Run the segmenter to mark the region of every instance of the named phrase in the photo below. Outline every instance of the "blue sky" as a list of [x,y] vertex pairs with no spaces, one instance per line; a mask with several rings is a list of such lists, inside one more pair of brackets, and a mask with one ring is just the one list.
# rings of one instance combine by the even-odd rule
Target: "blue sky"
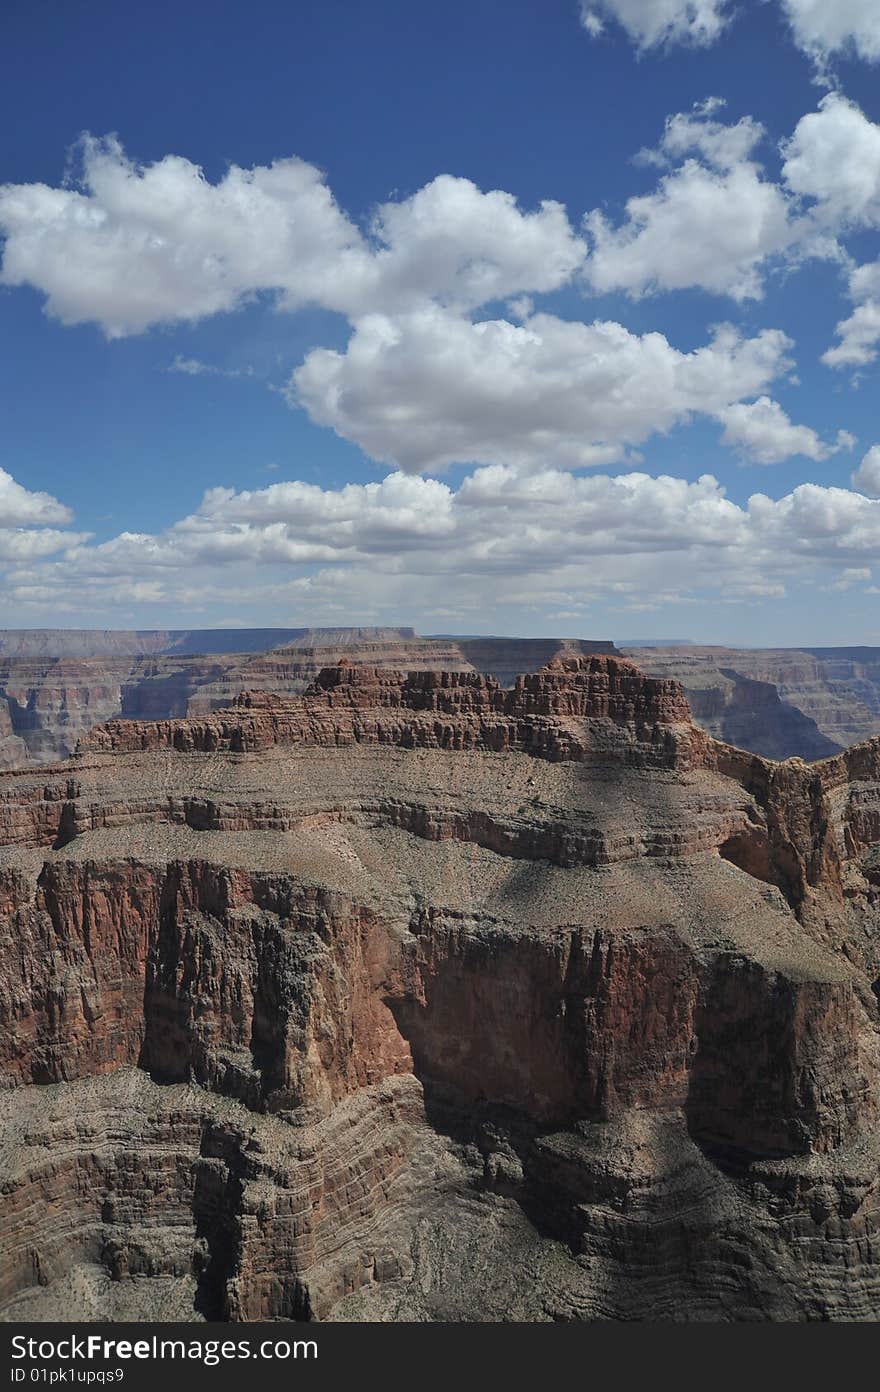
[[880,427],[875,406],[880,323],[880,11],[875,0],[608,0],[529,3],[272,3],[78,7],[10,2],[4,7],[0,137],[1,350],[0,625],[13,626],[412,623],[422,631],[670,636],[746,644],[880,643]]

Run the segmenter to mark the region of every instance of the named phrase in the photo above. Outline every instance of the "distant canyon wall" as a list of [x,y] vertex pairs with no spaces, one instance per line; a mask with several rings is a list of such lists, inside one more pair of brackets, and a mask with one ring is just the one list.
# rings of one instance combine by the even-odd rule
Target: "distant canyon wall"
[[771,758],[800,757],[808,761],[824,758],[843,748],[880,734],[880,648],[748,649],[689,645],[674,647],[632,649],[630,655],[646,672],[682,681],[696,721],[715,737]]

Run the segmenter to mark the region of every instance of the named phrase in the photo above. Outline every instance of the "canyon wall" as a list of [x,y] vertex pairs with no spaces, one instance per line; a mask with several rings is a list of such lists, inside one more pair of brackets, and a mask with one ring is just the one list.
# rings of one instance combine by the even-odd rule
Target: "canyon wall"
[[880,901],[873,869],[880,839],[880,740],[815,764],[770,761],[717,741],[693,724],[682,688],[611,655],[565,655],[509,688],[475,671],[403,673],[352,664],[326,669],[304,695],[246,692],[227,710],[159,722],[110,721],[87,732],[67,763],[0,774],[0,1309],[3,1318],[416,1319],[875,1319],[880,1317],[880,1020]]
[[47,763],[71,755],[81,734],[111,717],[154,719],[203,714],[225,706],[247,687],[287,695],[302,693],[322,669],[344,657],[353,664],[405,671],[448,670],[486,670],[510,686],[518,673],[539,668],[561,649],[574,652],[613,651],[613,643],[583,641],[498,639],[465,640],[421,638],[410,629],[348,627],[331,629],[196,630],[176,632],[145,632],[66,630],[0,630],[0,769],[26,763]]
[[835,750],[880,734],[880,648],[809,649],[738,649],[690,645],[678,647],[640,648],[631,653],[646,672],[681,680],[699,723],[715,736],[772,758],[799,756],[809,760],[826,757]]
[[[0,769],[69,757],[81,735],[109,718],[160,719],[205,715],[229,705],[244,689],[259,690],[283,696],[302,694],[322,670],[344,659],[354,664],[404,672],[437,670],[485,673],[510,688],[520,674],[537,671],[559,655],[614,654],[614,644],[601,640],[418,636],[411,629],[353,628],[318,630],[216,630],[144,633],[32,630],[0,632]],[[696,723],[716,738],[770,758],[800,757],[812,762],[880,732],[880,649],[742,650],[686,646],[634,649],[634,657],[649,674],[682,681]]]

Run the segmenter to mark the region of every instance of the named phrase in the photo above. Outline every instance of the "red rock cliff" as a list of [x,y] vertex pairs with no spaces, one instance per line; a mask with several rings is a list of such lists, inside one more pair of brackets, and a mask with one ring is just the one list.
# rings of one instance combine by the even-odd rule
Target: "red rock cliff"
[[880,764],[873,744],[817,765],[775,764],[713,741],[691,724],[681,688],[604,654],[562,658],[508,691],[478,673],[394,673],[350,665],[327,670],[301,699],[246,695],[232,708],[199,719],[103,725],[69,765],[0,775],[0,1132],[9,1163],[0,1202],[0,1307],[11,1317],[87,1308],[112,1318],[171,1308],[221,1318],[679,1318],[876,1318],[880,1311],[878,1104],[878,905],[869,860],[878,832]]

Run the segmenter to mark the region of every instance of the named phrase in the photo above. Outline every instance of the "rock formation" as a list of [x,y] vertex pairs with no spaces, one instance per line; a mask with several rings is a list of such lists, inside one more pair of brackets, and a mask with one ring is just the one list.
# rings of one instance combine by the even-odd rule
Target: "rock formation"
[[578,640],[480,639],[430,639],[417,636],[411,628],[357,628],[151,632],[64,630],[0,630],[0,769],[27,763],[47,763],[71,755],[81,735],[111,717],[155,719],[204,714],[227,705],[246,687],[287,695],[302,693],[322,669],[345,657],[348,662],[394,670],[486,670],[509,686],[519,672],[537,669],[559,652],[613,651],[613,644]]
[[678,647],[640,648],[632,654],[646,672],[682,681],[697,721],[713,735],[767,756],[778,758],[796,756],[811,760],[822,758],[843,747],[880,734],[880,648],[742,650],[691,645]]
[[152,723],[115,720],[91,730],[68,763],[0,774],[0,1309],[4,1318],[415,1319],[875,1319],[880,1317],[880,1023],[880,740],[814,764],[769,761],[719,742],[693,724],[682,688],[610,655],[562,655],[508,689],[478,672],[398,672],[337,664],[300,697],[247,692],[226,710]]
[[[417,636],[411,628],[352,628],[328,629],[199,630],[175,632],[0,630],[0,769],[67,758],[88,729],[111,718],[158,719],[204,715],[230,705],[245,688],[287,696],[302,694],[322,670],[344,660],[387,670],[481,672],[512,688],[518,675],[539,669],[557,656],[615,652],[614,644],[604,641],[489,637]],[[800,757],[812,762],[880,733],[880,649],[746,650],[682,646],[634,650],[645,672],[682,681],[696,722],[716,738],[771,758]]]

